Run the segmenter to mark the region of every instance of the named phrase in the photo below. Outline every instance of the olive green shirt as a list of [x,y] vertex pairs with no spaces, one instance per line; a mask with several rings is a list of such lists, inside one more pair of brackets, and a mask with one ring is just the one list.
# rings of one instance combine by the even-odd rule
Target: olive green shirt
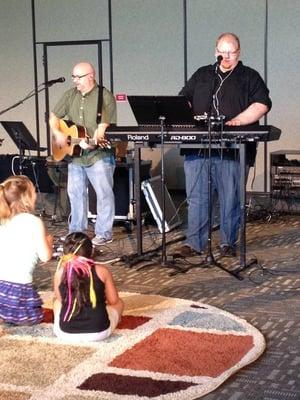
[[[66,91],[55,106],[53,112],[57,118],[63,118],[72,122],[77,125],[85,127],[90,137],[94,137],[94,133],[98,126],[97,123],[97,118],[98,94],[99,88],[96,84],[91,91],[83,95],[77,88],[72,88]],[[93,164],[100,159],[106,158],[112,162],[113,162],[113,150],[96,148],[92,150],[84,150],[82,155],[79,157],[73,157],[72,161],[77,165],[88,166]],[[116,102],[112,93],[105,88],[103,88],[103,103],[102,108],[101,123],[116,124]]]

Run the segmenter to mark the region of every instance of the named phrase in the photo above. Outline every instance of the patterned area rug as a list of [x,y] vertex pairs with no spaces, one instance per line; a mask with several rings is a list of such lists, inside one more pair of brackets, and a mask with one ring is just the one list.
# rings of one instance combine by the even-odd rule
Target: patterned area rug
[[120,293],[126,305],[124,316],[113,336],[103,342],[74,345],[59,341],[52,333],[52,293],[44,292],[45,322],[37,326],[29,327],[11,327],[0,325],[0,342],[1,350],[0,373],[0,400],[100,400],[130,400],[139,399],[190,400],[199,398],[214,390],[238,370],[256,360],[265,350],[265,339],[259,331],[244,320],[229,313],[202,303],[174,298],[134,293]]

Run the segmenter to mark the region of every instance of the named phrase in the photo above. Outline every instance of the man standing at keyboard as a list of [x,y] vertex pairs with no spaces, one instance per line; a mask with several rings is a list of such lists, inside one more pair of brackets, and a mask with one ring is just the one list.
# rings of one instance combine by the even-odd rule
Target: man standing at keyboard
[[49,123],[53,133],[53,139],[58,147],[63,147],[67,145],[67,135],[60,130],[60,118],[67,118],[77,125],[86,128],[87,134],[93,141],[89,143],[83,139],[80,143],[82,154],[77,154],[68,165],[68,182],[67,187],[71,208],[71,218],[69,228],[69,233],[86,231],[88,227],[88,205],[87,186],[89,180],[95,191],[97,198],[97,216],[95,226],[95,236],[92,241],[95,246],[104,245],[112,241],[112,230],[115,213],[115,202],[113,190],[113,177],[115,166],[115,161],[113,152],[105,140],[105,132],[110,123],[116,123],[116,102],[112,93],[105,88],[96,84],[94,67],[89,62],[81,62],[73,67],[72,77],[75,87],[67,90],[51,112]]
[[[200,115],[225,116],[224,124],[231,126],[259,125],[259,119],[269,111],[272,105],[269,95],[269,91],[258,72],[251,68],[245,66],[239,60],[241,51],[239,38],[234,33],[223,33],[218,38],[216,42],[215,54],[217,62],[213,65],[209,65],[199,68],[188,81],[179,94],[187,97],[192,106],[194,115]],[[240,220],[240,170],[238,149],[211,149],[211,199],[215,199],[218,194],[220,209],[220,247],[221,255],[227,257],[236,255],[236,249]],[[186,243],[176,251],[183,257],[188,257],[205,251],[208,243],[208,149],[183,149],[182,153],[185,157],[184,166],[188,207],[188,223]],[[256,152],[256,144],[252,143],[246,147],[246,164],[248,168],[254,164]]]

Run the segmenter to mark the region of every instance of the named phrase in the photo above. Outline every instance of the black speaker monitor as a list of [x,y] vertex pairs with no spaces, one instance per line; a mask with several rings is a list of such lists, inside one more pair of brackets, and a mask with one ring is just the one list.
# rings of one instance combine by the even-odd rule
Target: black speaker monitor
[[[130,213],[130,202],[134,200],[134,172],[133,163],[129,163],[117,162],[116,167],[114,173],[114,188],[113,188],[115,199],[115,220],[126,220]],[[96,207],[96,194],[91,184],[90,183],[88,188],[89,204],[89,213],[92,219],[97,215]],[[151,161],[143,160],[141,163],[140,168],[141,178],[146,179],[150,178]],[[145,199],[142,199],[141,204],[142,210],[145,210],[147,206]]]

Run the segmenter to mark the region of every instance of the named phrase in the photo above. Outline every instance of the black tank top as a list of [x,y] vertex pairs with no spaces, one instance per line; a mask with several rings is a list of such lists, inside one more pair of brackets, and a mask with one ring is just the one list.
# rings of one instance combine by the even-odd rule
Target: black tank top
[[69,333],[92,333],[104,331],[111,325],[107,314],[104,288],[104,283],[99,278],[94,268],[92,266],[91,271],[93,276],[94,286],[97,301],[96,306],[93,310],[91,303],[89,302],[83,306],[79,314],[75,315],[68,321],[63,321],[63,319],[67,309],[67,303],[63,302],[66,297],[67,289],[65,283],[60,283],[59,288],[62,300],[62,308],[60,314],[60,327],[62,331]]

